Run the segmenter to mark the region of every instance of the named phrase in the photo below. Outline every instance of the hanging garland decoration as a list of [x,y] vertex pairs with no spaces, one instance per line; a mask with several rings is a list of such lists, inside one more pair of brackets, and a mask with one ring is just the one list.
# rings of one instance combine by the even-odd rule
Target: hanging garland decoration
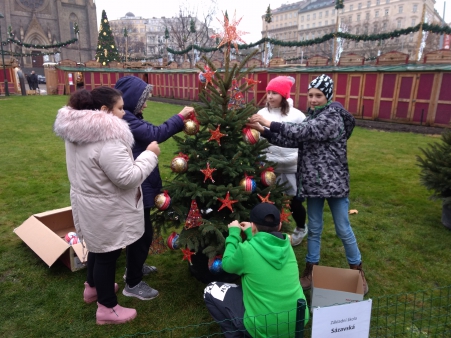
[[15,52],[11,53],[6,51],[3,51],[3,55],[11,55],[17,57],[25,57],[36,56],[40,56],[53,55],[61,53],[61,51],[52,52],[48,52],[30,53],[19,53]]
[[[263,38],[256,42],[255,43],[238,45],[238,49],[247,49],[255,47],[264,43],[269,42],[274,45],[285,47],[299,47],[310,46],[323,43],[337,37],[355,41],[372,41],[392,39],[404,35],[409,35],[407,34],[418,32],[420,28],[420,24],[416,25],[416,26],[385,33],[366,35],[356,35],[343,32],[329,33],[324,35],[324,36],[313,39],[300,41],[283,41],[271,38]],[[168,47],[167,51],[173,54],[181,55],[186,54],[193,49],[206,53],[220,50],[225,46],[208,48],[201,47],[194,44],[192,44],[183,50],[177,51]],[[423,26],[423,31],[425,31],[437,34],[451,34],[451,26],[445,26],[444,27],[434,24],[425,24]]]
[[13,38],[9,38],[8,37],[7,42],[11,42],[19,46],[29,48],[45,49],[58,48],[64,47],[68,45],[72,44],[78,41],[78,39],[76,38],[66,41],[67,42],[58,43],[50,45],[40,45],[24,43],[20,41]]

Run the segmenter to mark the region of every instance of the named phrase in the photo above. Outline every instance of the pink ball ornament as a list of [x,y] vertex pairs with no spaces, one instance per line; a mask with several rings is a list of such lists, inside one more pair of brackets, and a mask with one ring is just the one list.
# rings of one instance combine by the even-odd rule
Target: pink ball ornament
[[70,232],[66,234],[64,238],[66,242],[70,244],[71,245],[73,245],[81,242],[78,236],[75,232]]

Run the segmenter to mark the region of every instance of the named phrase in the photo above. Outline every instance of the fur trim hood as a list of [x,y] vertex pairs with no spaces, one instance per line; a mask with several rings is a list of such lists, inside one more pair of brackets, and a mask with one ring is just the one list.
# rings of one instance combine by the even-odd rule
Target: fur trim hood
[[133,147],[134,139],[127,122],[111,114],[98,110],[75,110],[67,105],[59,110],[53,128],[56,135],[69,142],[76,143],[85,144],[118,139],[125,143],[128,147]]

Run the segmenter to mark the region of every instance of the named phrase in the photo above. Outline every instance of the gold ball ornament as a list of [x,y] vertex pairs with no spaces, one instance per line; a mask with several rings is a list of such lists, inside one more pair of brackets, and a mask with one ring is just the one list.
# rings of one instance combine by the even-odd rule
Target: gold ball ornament
[[260,134],[257,130],[250,128],[245,128],[244,130],[243,128],[243,133],[244,139],[247,143],[252,144],[253,144],[257,143],[260,138]]
[[199,130],[199,124],[194,121],[190,119],[189,119],[184,122],[184,132],[188,135],[195,135]]
[[103,35],[106,35],[106,32],[103,32]]
[[106,65],[106,62],[101,63],[104,65]]
[[107,23],[108,22],[107,19],[104,19],[104,22]]
[[170,166],[172,171],[176,173],[183,173],[187,171],[188,164],[187,160],[182,157],[180,157],[178,156],[173,159]]
[[160,210],[166,210],[169,206],[171,202],[171,199],[167,192],[164,192],[157,195],[156,196],[154,200],[155,204],[156,207]]
[[276,176],[274,172],[270,170],[264,170],[261,174],[261,179],[262,183],[266,186],[270,186],[275,184],[276,182]]

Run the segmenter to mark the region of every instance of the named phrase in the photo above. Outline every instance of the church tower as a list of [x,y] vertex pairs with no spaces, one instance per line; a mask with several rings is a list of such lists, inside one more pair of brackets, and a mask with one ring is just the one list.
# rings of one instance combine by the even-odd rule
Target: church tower
[[[2,0],[0,4],[0,11],[5,17],[1,23],[2,27],[2,41],[6,41],[9,30],[14,34],[14,38],[26,44],[39,45],[47,45],[61,43],[76,38],[76,28],[78,24],[79,32],[78,36],[79,41],[61,48],[42,49],[33,47],[20,46],[14,43],[4,46],[5,52],[10,52],[17,55],[14,56],[24,68],[39,70],[44,62],[54,62],[63,59],[69,59],[79,62],[85,62],[94,59],[98,34],[96,14],[96,6],[93,0]],[[41,55],[46,52],[51,55]],[[26,56],[16,56],[21,53]]]

